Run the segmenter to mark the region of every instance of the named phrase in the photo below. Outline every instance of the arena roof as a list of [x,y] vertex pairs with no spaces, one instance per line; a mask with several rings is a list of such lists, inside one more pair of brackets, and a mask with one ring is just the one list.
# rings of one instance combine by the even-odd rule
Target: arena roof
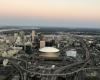
[[59,49],[52,47],[45,47],[38,50],[41,52],[59,52]]

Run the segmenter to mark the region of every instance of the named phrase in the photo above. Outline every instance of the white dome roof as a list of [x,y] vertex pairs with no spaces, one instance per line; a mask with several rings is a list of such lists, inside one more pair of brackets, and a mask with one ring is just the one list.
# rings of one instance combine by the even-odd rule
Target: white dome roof
[[38,50],[41,52],[59,52],[59,49],[52,47],[45,47]]

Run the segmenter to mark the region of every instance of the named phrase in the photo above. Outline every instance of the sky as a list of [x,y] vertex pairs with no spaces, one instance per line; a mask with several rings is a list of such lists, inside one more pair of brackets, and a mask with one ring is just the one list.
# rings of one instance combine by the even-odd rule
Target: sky
[[73,27],[71,28],[77,27],[81,28],[85,27],[92,28],[97,27],[95,28],[100,28],[100,0],[0,0],[0,26],[15,26],[39,26],[56,27]]

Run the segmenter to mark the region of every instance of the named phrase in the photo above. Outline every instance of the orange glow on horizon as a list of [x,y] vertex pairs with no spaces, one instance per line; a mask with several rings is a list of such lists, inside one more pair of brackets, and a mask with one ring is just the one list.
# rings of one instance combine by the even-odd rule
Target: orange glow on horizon
[[[99,20],[100,18],[100,7],[95,5],[82,5],[74,4],[72,3],[71,5],[63,2],[62,4],[58,3],[57,2],[53,4],[54,3],[50,4],[52,3],[46,1],[49,1],[50,0],[42,0],[45,1],[47,2],[45,2],[43,2],[39,0],[35,1],[35,0],[10,0],[9,1],[5,0],[1,0],[0,3],[0,16],[8,16],[23,17],[38,17],[48,19],[79,19],[86,20],[90,19],[89,20],[93,19],[97,20],[95,19]],[[67,2],[64,0],[63,0],[63,1]]]

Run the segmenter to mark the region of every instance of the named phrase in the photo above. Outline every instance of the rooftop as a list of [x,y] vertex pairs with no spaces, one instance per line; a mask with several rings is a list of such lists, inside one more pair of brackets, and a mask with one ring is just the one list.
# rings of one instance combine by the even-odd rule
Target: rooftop
[[52,47],[43,47],[45,48],[40,48],[39,51],[42,52],[59,52],[59,49]]

